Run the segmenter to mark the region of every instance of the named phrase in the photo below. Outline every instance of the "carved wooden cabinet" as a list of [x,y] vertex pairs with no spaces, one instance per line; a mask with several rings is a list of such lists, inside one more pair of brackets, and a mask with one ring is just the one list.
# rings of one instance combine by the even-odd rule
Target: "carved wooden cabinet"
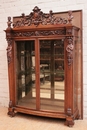
[[[81,55],[78,51],[78,42],[79,28],[71,24],[73,17],[71,11],[67,15],[67,19],[63,18],[57,16],[57,12],[56,14],[51,11],[47,14],[44,13],[36,6],[30,14],[26,16],[23,13],[22,16],[17,17],[13,17],[13,22],[11,21],[11,17],[8,17],[8,23],[7,21],[8,26],[6,30],[5,29],[6,34],[6,38],[8,43],[7,52],[8,66],[9,82],[9,86],[10,98],[8,112],[9,115],[14,116],[16,111],[18,112],[41,116],[60,118],[66,119],[65,124],[69,126],[74,126],[74,119],[79,118],[79,112],[77,102],[77,89],[78,83],[77,79],[78,77],[78,72],[80,68],[78,62],[78,55]],[[12,23],[13,27],[10,27]]]

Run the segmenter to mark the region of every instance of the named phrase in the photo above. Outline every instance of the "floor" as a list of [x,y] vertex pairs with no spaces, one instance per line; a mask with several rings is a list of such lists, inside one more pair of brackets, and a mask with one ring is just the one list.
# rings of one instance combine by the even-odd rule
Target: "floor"
[[72,129],[73,130],[87,130],[87,119],[83,120],[75,120],[75,125],[71,128],[64,125],[64,120],[49,118],[40,117],[27,115],[18,113],[17,114],[15,117],[9,117],[7,114],[7,110],[9,110],[5,107],[0,107],[0,130],[60,130],[58,129],[63,130],[68,130]]

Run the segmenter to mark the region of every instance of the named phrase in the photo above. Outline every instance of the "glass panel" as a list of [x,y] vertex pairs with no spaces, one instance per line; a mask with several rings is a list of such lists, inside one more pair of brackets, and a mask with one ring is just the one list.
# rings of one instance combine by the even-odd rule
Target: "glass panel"
[[34,51],[35,53],[34,41],[25,41],[27,42],[19,41],[21,42],[17,42],[16,46],[17,44],[17,73],[16,77],[17,81],[16,79],[17,83],[17,104],[22,106],[31,108],[35,109],[36,107],[36,95],[35,80],[35,58]]
[[40,40],[40,106],[41,104],[40,108],[45,110],[56,111],[64,112],[64,42],[61,40]]

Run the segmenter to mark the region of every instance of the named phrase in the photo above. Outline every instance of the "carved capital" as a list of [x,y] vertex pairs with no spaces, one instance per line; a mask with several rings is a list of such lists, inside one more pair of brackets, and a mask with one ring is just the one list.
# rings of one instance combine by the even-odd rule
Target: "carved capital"
[[74,47],[73,42],[73,37],[67,37],[68,43],[66,47],[67,54],[68,66],[70,66],[72,64],[73,60],[73,51]]
[[7,39],[8,45],[7,50],[6,48],[7,51],[7,55],[8,63],[9,65],[12,60],[12,39]]

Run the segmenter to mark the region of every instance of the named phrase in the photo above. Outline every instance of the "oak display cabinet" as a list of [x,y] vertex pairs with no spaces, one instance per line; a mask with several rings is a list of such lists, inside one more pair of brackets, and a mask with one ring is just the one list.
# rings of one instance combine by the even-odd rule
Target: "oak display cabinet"
[[[11,17],[8,17],[8,23],[7,21],[8,26],[6,30],[5,29],[6,34],[6,38],[8,43],[7,52],[8,65],[9,83],[10,100],[9,102],[8,115],[13,116],[15,115],[15,112],[19,112],[24,113],[40,116],[59,118],[66,119],[65,124],[69,126],[74,126],[74,119],[79,119],[79,113],[77,101],[77,90],[78,82],[77,78],[79,78],[78,73],[81,68],[78,63],[79,59],[78,58],[81,54],[79,50],[79,46],[78,42],[79,32],[80,28],[76,27],[77,26],[72,25],[72,20],[73,18],[71,10],[67,15],[68,15],[67,19],[58,17],[51,11],[47,14],[44,13],[36,6],[30,14],[26,16],[23,13],[22,16],[17,17],[13,17],[13,22],[11,22]],[[13,27],[10,26],[13,24]]]

